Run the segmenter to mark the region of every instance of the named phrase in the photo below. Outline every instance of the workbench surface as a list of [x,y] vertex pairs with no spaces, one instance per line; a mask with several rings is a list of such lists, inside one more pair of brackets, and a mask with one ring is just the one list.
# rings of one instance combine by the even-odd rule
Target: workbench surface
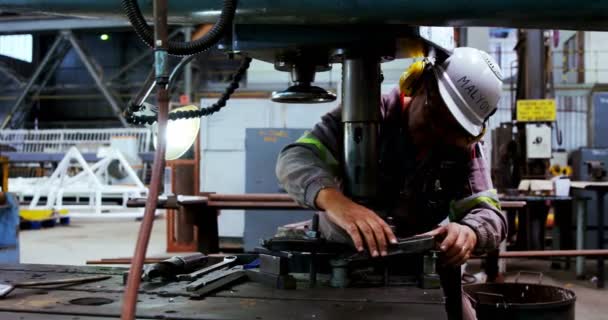
[[[174,293],[175,284],[167,286],[144,284],[140,292],[137,313],[137,319],[316,319],[405,319],[446,319],[441,290],[424,290],[411,286],[337,289],[324,287],[309,289],[302,285],[296,290],[281,290],[270,288],[254,282],[245,282],[201,300],[190,300],[186,295]],[[44,288],[16,289],[6,297],[0,300],[0,320],[50,319],[95,320],[100,319],[119,318],[123,289],[123,278],[124,268],[39,265],[0,265],[0,281],[5,284],[27,281],[59,279],[106,274],[113,277],[104,281],[53,289]],[[81,299],[86,305],[81,305],[76,299]],[[100,305],[86,304],[107,303]]]

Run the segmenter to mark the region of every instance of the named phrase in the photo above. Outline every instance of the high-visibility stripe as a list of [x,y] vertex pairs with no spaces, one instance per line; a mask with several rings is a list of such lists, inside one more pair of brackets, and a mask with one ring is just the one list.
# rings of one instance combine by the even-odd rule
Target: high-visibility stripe
[[500,202],[497,197],[496,190],[487,191],[475,194],[464,199],[457,201],[452,201],[450,208],[450,212],[449,217],[450,221],[458,221],[462,220],[467,213],[472,209],[482,204],[487,205],[500,211],[501,209]]
[[313,145],[319,152],[322,161],[328,165],[329,165],[332,170],[337,170],[338,166],[338,162],[337,161],[325,145],[317,138],[313,134],[307,133],[296,141],[296,143],[299,143]]

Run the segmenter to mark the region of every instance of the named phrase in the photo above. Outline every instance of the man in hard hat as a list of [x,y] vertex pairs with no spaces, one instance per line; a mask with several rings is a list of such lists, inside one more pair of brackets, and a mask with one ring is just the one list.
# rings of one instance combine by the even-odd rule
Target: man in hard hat
[[[507,233],[507,225],[491,182],[489,170],[480,141],[484,134],[488,119],[495,112],[501,94],[502,78],[500,68],[487,53],[473,48],[456,48],[445,61],[436,63],[425,61],[414,64],[402,77],[399,87],[382,97],[380,104],[382,118],[379,131],[380,161],[379,203],[383,204],[383,212],[375,212],[353,201],[342,193],[340,165],[341,158],[342,129],[340,108],[326,114],[310,133],[283,149],[279,156],[276,170],[279,181],[291,196],[300,204],[320,211],[320,229],[323,237],[331,241],[351,243],[361,252],[367,247],[373,257],[386,255],[388,246],[400,237],[424,233],[435,235],[441,240],[439,247],[444,253],[446,265],[462,265],[472,254],[496,249]],[[399,234],[395,235],[383,217],[391,216]],[[474,318],[474,312],[470,313],[465,318]],[[448,217],[450,222],[438,225]]]

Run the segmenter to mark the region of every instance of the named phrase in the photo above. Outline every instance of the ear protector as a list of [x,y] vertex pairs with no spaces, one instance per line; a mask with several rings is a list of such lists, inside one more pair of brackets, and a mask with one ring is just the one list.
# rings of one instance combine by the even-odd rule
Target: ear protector
[[426,60],[420,60],[410,65],[408,69],[401,75],[399,82],[399,86],[401,94],[409,97],[413,96],[420,83],[420,80],[427,66]]

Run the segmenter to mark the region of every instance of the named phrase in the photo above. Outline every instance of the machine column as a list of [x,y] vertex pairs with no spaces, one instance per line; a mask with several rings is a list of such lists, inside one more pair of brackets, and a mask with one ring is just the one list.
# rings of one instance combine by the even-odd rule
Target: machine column
[[343,147],[345,186],[346,195],[361,203],[371,203],[377,197],[378,173],[378,147],[377,142],[380,117],[380,90],[381,78],[379,57],[372,55],[345,56],[343,63],[342,100],[342,118],[344,129]]

